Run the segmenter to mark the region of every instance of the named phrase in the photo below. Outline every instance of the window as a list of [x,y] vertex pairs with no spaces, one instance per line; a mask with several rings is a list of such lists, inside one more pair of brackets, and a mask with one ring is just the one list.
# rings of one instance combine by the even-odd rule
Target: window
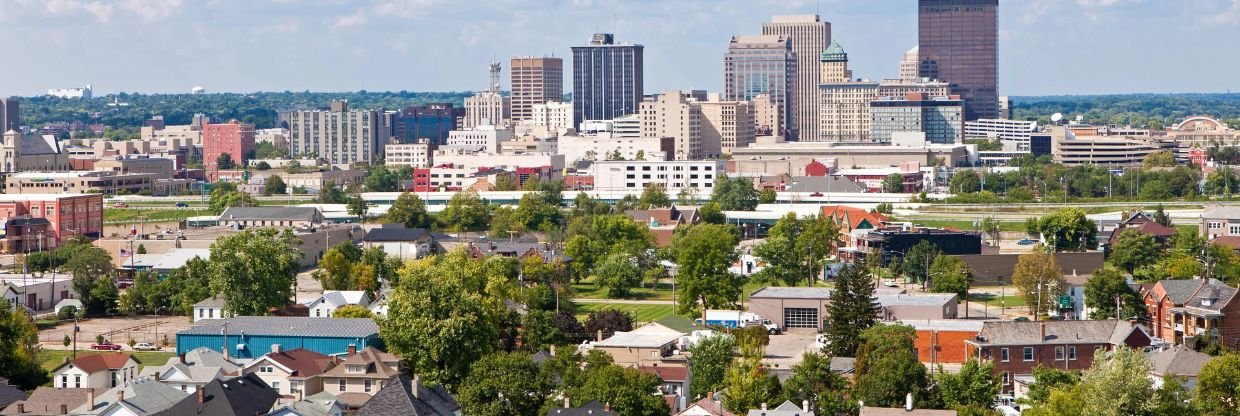
[[271,387],[272,389],[277,391],[278,392],[280,388],[280,384],[278,381],[274,381],[272,382],[271,383]]
[[1033,361],[1034,357],[1034,347],[1023,347],[1023,360],[1027,362]]
[[341,378],[338,382],[338,390],[342,392],[346,390],[346,380]]
[[259,370],[261,374],[262,373],[273,373],[274,371],[274,367],[272,366],[261,366]]
[[1000,351],[1000,361],[1003,362],[1008,362],[1010,359],[1009,353],[1009,349],[1007,348],[1002,348]]
[[1071,360],[1076,360],[1076,346],[1069,346],[1068,349],[1068,359]]
[[74,388],[80,388],[81,386],[81,376],[79,375],[74,375]]
[[1008,384],[1010,380],[1010,376],[1008,372],[1007,373],[1006,371],[1002,373],[1002,384],[1006,385],[1007,384]]
[[62,375],[61,379],[61,383],[60,387],[63,388],[68,388],[68,379],[67,375]]
[[1056,346],[1055,349],[1055,360],[1057,361],[1064,360],[1064,347],[1062,346]]
[[368,379],[364,380],[364,392],[368,393],[371,392],[372,386],[372,380]]

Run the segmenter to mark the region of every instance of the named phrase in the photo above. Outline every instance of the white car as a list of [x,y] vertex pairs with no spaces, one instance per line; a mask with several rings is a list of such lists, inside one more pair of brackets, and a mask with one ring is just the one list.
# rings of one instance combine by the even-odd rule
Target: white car
[[883,281],[883,285],[887,287],[898,287],[899,285],[896,281],[895,279],[887,279]]
[[144,342],[142,343],[136,343],[132,348],[133,350],[138,351],[159,351],[162,347],[149,343]]

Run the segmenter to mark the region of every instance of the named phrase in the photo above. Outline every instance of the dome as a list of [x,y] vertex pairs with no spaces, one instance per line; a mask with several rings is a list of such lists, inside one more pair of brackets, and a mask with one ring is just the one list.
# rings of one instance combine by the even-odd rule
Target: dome
[[833,40],[826,50],[822,52],[820,60],[824,62],[847,62],[847,55],[837,41]]

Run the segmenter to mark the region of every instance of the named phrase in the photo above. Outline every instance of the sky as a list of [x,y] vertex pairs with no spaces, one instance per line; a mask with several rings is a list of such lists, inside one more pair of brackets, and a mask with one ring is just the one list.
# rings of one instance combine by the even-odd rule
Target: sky
[[[571,46],[584,44],[594,32],[614,32],[618,41],[645,45],[645,83],[648,94],[669,89],[721,89],[722,57],[732,34],[760,34],[760,24],[776,14],[819,14],[832,24],[832,36],[848,51],[854,76],[875,79],[895,77],[902,54],[917,43],[916,0],[35,0],[0,0],[0,57],[0,95],[38,95],[49,89],[92,84],[96,95],[120,92],[183,93],[198,85],[212,92],[299,91],[460,91],[486,88],[488,62],[522,55],[566,57],[566,90],[571,89]],[[1001,95],[1046,95],[1157,92],[1239,92],[1240,0],[1001,0],[999,24],[999,87]]]

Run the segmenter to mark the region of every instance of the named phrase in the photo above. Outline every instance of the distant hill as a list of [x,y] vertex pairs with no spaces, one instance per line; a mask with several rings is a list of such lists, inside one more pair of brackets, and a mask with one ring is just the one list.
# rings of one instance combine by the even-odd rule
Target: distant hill
[[1084,121],[1089,123],[1160,127],[1169,126],[1189,116],[1198,115],[1209,115],[1227,121],[1234,128],[1240,128],[1240,93],[1178,93],[1171,94],[1082,95],[1078,96],[1034,96],[1012,97],[1014,119],[1035,119],[1041,122],[1049,122],[1050,116],[1057,112],[1064,114],[1065,118],[1073,119],[1078,115],[1084,115]]

